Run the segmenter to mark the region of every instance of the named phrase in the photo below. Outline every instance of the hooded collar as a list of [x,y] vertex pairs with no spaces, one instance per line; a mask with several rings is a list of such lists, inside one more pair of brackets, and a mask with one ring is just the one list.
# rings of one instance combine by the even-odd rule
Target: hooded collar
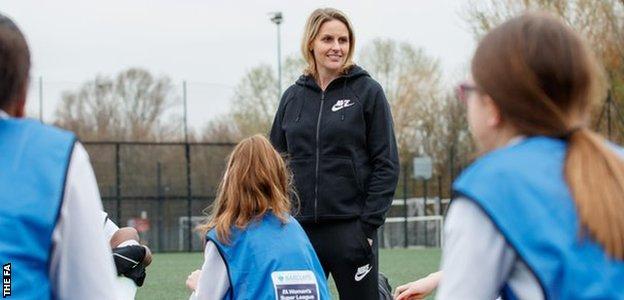
[[[356,78],[363,76],[367,76],[370,77],[369,73],[359,66],[353,65],[347,72],[347,73],[340,76],[330,83],[327,89],[328,90],[338,87],[335,83],[340,80],[351,81]],[[319,92],[321,91],[321,89],[314,78],[309,75],[301,75],[295,84],[302,86],[310,88]]]

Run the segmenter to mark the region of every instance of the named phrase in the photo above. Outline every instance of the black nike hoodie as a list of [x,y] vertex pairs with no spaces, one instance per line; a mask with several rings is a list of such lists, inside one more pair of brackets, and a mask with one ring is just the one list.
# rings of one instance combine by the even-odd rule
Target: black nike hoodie
[[315,223],[333,220],[358,218],[362,221],[364,233],[370,238],[376,228],[383,224],[386,212],[390,207],[398,180],[399,170],[398,156],[390,108],[380,85],[364,70],[358,66],[353,66],[346,74],[332,81],[323,92],[311,76],[303,75],[283,93],[270,134],[270,140],[278,151],[287,155],[289,165],[294,174],[294,182],[300,203],[296,218],[303,223]]

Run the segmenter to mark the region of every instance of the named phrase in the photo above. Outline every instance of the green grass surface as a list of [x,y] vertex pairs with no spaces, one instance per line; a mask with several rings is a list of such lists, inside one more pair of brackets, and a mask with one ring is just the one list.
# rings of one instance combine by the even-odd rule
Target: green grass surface
[[[188,274],[201,266],[203,258],[201,253],[171,253],[167,254],[155,254],[153,263],[148,269],[148,276],[143,287],[139,289],[137,296],[138,300],[167,299],[187,299],[190,294],[185,287],[185,282]],[[392,249],[390,250],[380,250],[380,271],[387,275],[393,288],[406,282],[425,276],[439,267],[440,249]],[[331,286],[334,299],[338,299],[335,288],[332,282]]]

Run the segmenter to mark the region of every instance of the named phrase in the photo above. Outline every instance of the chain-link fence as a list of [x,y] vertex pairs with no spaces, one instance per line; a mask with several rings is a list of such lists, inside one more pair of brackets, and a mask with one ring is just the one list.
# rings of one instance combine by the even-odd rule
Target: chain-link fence
[[[138,229],[144,242],[157,252],[186,251],[202,250],[204,240],[193,228],[205,219],[205,210],[214,200],[219,182],[225,168],[226,158],[235,144],[229,143],[161,143],[139,142],[84,142],[85,146],[90,155],[99,185],[105,211],[120,226],[132,226]],[[438,172],[429,181],[412,179],[412,167],[406,164],[402,169],[395,199],[387,217],[387,221],[380,231],[381,247],[429,246],[441,246],[442,218],[451,197],[451,182],[460,169],[455,166],[448,166],[444,172]]]
[[[132,226],[138,229],[144,242],[150,245],[154,251],[194,251],[202,249],[203,238],[193,231],[194,227],[205,219],[204,210],[213,202],[225,165],[225,159],[235,144],[229,143],[173,143],[129,142],[86,142],[85,146],[90,154],[97,178],[105,210],[119,226]],[[379,230],[381,247],[441,246],[443,239],[443,218],[452,196],[452,181],[469,162],[464,150],[460,156],[451,148],[442,165],[434,161],[433,174],[429,180],[414,179],[410,158],[402,160],[400,178],[393,203],[387,215],[386,222]],[[624,136],[619,128],[624,127],[624,111],[610,96],[595,117],[593,127],[616,144],[622,144]]]
[[188,220],[201,215],[203,210],[211,204],[214,198],[219,181],[225,166],[225,160],[234,145],[229,143],[135,143],[113,142],[85,142],[85,146],[90,155],[98,182],[105,210],[111,219],[121,226],[134,226],[139,230],[143,241],[156,251],[184,251],[202,249],[202,240],[188,225]]

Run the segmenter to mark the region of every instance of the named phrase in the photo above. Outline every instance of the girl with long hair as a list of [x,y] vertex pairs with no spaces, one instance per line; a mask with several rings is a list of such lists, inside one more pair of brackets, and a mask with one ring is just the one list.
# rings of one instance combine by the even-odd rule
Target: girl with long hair
[[593,105],[605,95],[602,72],[591,51],[579,35],[559,19],[544,13],[527,13],[503,23],[488,33],[481,41],[472,60],[472,80],[460,86],[460,97],[466,103],[469,128],[479,148],[480,156],[455,182],[453,188],[457,196],[450,207],[445,224],[446,238],[442,259],[442,272],[397,289],[397,299],[417,299],[432,290],[441,278],[437,299],[493,299],[500,295],[505,299],[624,299],[624,170],[623,151],[590,129],[590,116]]
[[206,235],[205,260],[201,269],[191,274],[187,281],[187,285],[193,292],[190,299],[277,299],[295,293],[306,299],[330,299],[326,280],[320,263],[303,229],[291,215],[291,175],[283,159],[266,138],[260,135],[255,135],[240,142],[230,155],[209,220],[198,229]]

